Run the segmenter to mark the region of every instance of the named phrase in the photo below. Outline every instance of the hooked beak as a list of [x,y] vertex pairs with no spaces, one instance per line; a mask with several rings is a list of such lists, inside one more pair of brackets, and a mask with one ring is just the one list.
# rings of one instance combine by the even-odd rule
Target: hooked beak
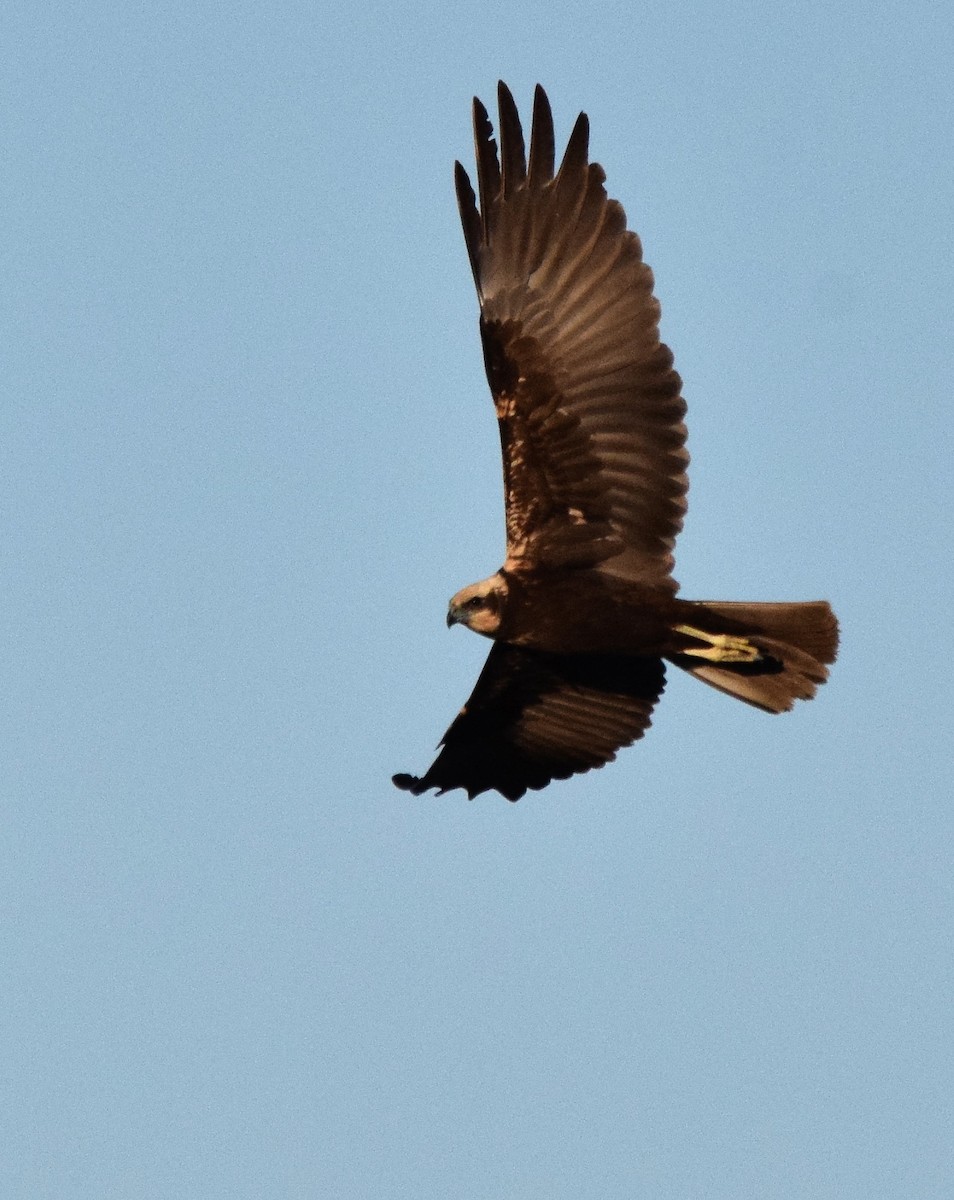
[[450,605],[446,617],[446,624],[448,629],[460,621],[459,611],[452,605]]

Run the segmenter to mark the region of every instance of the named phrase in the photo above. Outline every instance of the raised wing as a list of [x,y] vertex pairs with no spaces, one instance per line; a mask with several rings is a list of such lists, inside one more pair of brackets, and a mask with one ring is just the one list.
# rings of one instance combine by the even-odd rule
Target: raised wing
[[479,297],[485,365],[498,416],[503,455],[509,570],[602,564],[625,577],[674,591],[672,549],[686,506],[685,406],[670,350],[658,340],[659,306],[652,293],[653,278],[635,233],[627,231],[622,205],[606,197],[603,168],[588,161],[588,122],[584,113],[577,119],[558,173],[554,174],[554,135],[551,108],[542,87],[536,89],[528,167],[518,113],[508,88],[499,84],[500,158],[486,111],[478,99],[473,102],[480,209],[462,164],[456,163],[456,186],[465,239]]
[[493,647],[471,696],[445,735],[438,756],[424,777],[398,774],[392,778],[397,786],[418,795],[432,788],[441,792],[462,787],[470,798],[493,788],[514,802],[529,789],[541,789],[553,779],[565,779],[615,759],[615,751],[641,737],[650,724],[651,712],[664,686],[664,664],[660,659],[594,655],[558,655],[541,653],[498,642]]

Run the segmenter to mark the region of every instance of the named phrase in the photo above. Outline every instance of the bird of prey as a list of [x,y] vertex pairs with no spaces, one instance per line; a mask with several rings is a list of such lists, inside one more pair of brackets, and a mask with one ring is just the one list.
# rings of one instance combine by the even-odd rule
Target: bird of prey
[[671,351],[659,340],[659,306],[637,234],[628,230],[622,205],[606,196],[603,168],[588,161],[589,120],[580,113],[557,171],[551,106],[541,86],[535,92],[529,158],[513,96],[502,82],[498,88],[500,155],[486,109],[476,98],[473,105],[479,203],[463,166],[455,164],[456,188],[465,241],[479,299],[483,354],[502,445],[506,522],[506,560],[497,574],[460,590],[450,601],[447,624],[463,624],[494,643],[471,696],[444,736],[436,760],[422,777],[395,774],[394,784],[415,794],[461,788],[471,797],[494,788],[509,800],[611,761],[618,749],[643,736],[664,685],[664,660],[728,694],[774,714],[814,695],[836,655],[839,627],[828,603],[693,602],[676,598],[672,551],[686,508],[685,406]]

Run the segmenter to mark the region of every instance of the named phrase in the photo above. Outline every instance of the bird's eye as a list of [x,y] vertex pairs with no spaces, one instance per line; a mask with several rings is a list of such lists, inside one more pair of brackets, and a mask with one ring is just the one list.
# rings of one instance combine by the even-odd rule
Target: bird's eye
[[465,607],[469,609],[475,610],[482,607],[483,601],[481,597],[475,596],[468,600]]

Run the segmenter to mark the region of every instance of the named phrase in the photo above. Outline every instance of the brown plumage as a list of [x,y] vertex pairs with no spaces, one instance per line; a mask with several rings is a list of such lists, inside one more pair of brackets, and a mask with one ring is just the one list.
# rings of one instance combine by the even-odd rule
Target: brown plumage
[[456,163],[457,193],[466,244],[480,303],[480,327],[486,370],[498,418],[503,458],[507,538],[507,561],[498,573],[452,598],[447,624],[462,623],[496,641],[472,695],[445,735],[437,758],[423,778],[396,774],[394,783],[415,793],[461,787],[471,796],[494,788],[513,801],[532,789],[613,760],[616,750],[643,735],[664,684],[664,658],[717,688],[771,713],[814,695],[837,651],[837,623],[827,602],[759,604],[683,601],[676,598],[672,551],[686,508],[685,406],[670,350],[658,340],[659,307],[637,235],[626,229],[624,209],[605,194],[603,168],[588,161],[588,121],[581,113],[556,174],[552,114],[543,88],[536,88],[529,162],[514,99],[503,83],[498,87],[500,155],[484,105],[474,99],[474,119],[479,206],[466,171]]

